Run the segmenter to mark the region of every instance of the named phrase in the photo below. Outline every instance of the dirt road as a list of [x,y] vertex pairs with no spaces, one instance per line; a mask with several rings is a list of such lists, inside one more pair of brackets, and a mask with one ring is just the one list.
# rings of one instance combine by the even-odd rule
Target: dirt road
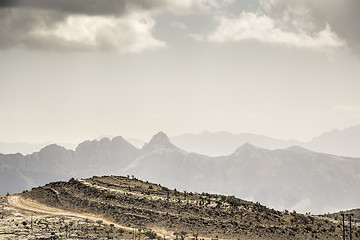
[[[99,220],[108,225],[113,224],[115,228],[120,228],[129,231],[134,231],[134,228],[123,226],[113,222],[107,220],[99,216],[93,215],[83,214],[65,211],[60,209],[55,208],[33,201],[29,199],[25,199],[19,195],[14,195],[7,198],[8,201],[12,206],[22,210],[34,212],[49,215],[55,215],[80,218],[96,221]],[[171,238],[171,234],[163,230],[157,229],[153,229],[157,234],[163,237]]]

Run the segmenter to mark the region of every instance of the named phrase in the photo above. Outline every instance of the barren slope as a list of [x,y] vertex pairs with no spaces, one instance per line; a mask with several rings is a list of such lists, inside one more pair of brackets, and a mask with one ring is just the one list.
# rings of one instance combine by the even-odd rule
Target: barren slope
[[227,239],[289,239],[304,239],[323,238],[337,239],[341,234],[341,226],[336,222],[313,216],[271,210],[259,204],[241,200],[234,197],[208,194],[199,194],[180,192],[157,185],[126,177],[106,176],[108,177],[94,177],[89,179],[79,180],[72,179],[68,182],[56,182],[48,184],[43,187],[38,187],[21,195],[25,198],[29,198],[44,204],[70,212],[96,215],[121,225],[143,229],[153,229],[157,231],[161,230],[165,233],[186,232],[190,235],[198,235],[202,237],[217,237]]

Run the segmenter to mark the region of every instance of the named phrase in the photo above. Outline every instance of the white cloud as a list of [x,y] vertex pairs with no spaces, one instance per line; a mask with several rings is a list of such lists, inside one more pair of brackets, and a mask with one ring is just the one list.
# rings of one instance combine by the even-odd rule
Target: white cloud
[[137,14],[133,14],[122,17],[112,17],[77,15],[67,17],[64,21],[59,23],[54,28],[39,27],[33,30],[30,34],[33,38],[52,39],[57,39],[61,42],[65,42],[73,46],[78,46],[86,50],[115,50],[121,53],[131,52],[135,54],[144,50],[161,48],[166,46],[165,43],[152,37],[152,30],[155,24],[154,20],[149,16]]
[[339,47],[344,45],[343,41],[334,33],[332,31],[329,25],[320,31],[311,34],[300,28],[294,29],[284,29],[273,19],[263,14],[248,12],[242,12],[239,17],[230,17],[224,16],[218,17],[218,25],[215,31],[203,37],[204,40],[215,42],[234,42],[246,40],[255,40],[260,42],[285,45],[288,46],[308,48]]

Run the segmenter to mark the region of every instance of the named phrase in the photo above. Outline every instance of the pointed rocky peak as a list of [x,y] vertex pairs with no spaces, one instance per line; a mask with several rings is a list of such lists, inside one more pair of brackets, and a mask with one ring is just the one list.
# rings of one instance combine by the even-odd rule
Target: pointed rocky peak
[[244,143],[243,145],[238,148],[238,150],[243,150],[256,149],[260,149],[260,148],[256,146],[249,143]]
[[165,149],[177,149],[170,141],[168,137],[165,133],[161,132],[160,132],[153,136],[149,143],[147,143],[143,146],[142,151],[147,152],[160,148]]
[[171,144],[169,139],[167,135],[165,134],[166,133],[160,132],[158,133],[152,137],[152,138],[149,143],[150,144]]
[[263,148],[260,148],[251,144],[247,143],[244,144],[238,148],[237,147],[236,151],[232,154],[235,155],[241,154],[245,152],[254,151],[260,150]]

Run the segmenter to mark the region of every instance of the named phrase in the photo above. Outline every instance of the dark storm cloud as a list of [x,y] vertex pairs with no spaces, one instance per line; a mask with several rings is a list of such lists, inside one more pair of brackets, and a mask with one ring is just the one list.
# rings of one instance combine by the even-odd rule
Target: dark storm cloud
[[[126,47],[132,50],[128,51],[138,51],[160,45],[151,36],[152,25],[149,21],[150,14],[154,11],[166,9],[171,2],[163,0],[148,0],[144,1],[138,0],[15,0],[11,1],[7,0],[0,0],[0,49],[11,48],[17,46],[23,46],[34,49],[67,50],[97,50],[114,48],[126,52]],[[67,38],[68,33],[64,32],[61,36],[54,34],[54,30],[66,24],[68,18],[74,16],[79,16],[113,18],[117,18],[110,23],[103,23],[102,27],[87,31],[94,35],[89,37],[85,39],[89,45],[81,44],[82,40],[74,41]],[[105,39],[107,35],[111,36],[111,32],[117,32],[118,39],[113,37],[109,42]],[[140,24],[147,31],[137,29]],[[135,13],[138,17],[135,19],[131,15]],[[77,21],[78,27],[84,23]],[[119,44],[118,41],[122,41],[124,47]],[[70,33],[74,36],[75,29]],[[116,28],[109,29],[116,24]],[[110,48],[108,42],[113,43]],[[145,41],[149,42],[148,47]],[[97,22],[93,20],[96,26]],[[129,44],[130,41],[134,42]]]
[[266,13],[272,14],[272,17],[284,17],[283,13],[291,9],[306,9],[312,24],[316,29],[323,28],[325,24],[329,24],[331,28],[340,38],[344,39],[347,43],[356,53],[360,54],[360,30],[359,26],[360,20],[360,1],[358,0],[307,0],[295,0],[291,1],[285,0],[272,1],[264,0],[260,0],[263,4],[263,6],[267,6],[272,5],[272,9]]
[[146,49],[153,49],[166,46],[166,43],[156,39],[151,34],[156,23],[153,16],[160,13],[169,12],[175,14],[195,14],[207,10],[209,5],[215,0],[12,0],[0,0],[0,49],[22,46],[39,49],[66,50],[111,50],[115,49],[121,52],[139,52]]
[[140,10],[150,10],[158,8],[164,6],[166,2],[162,0],[145,0],[147,1],[139,0],[15,0],[11,1],[7,0],[0,0],[0,8],[28,8],[42,10],[47,10],[61,12],[71,14],[99,15],[121,15],[130,12],[135,9]]
[[46,28],[51,28],[55,26],[59,22],[65,19],[66,15],[54,12],[53,13],[41,12],[37,10],[29,11],[25,11],[21,9],[3,8],[5,9],[0,9],[0,48],[10,48],[19,45],[27,45],[28,42],[35,42],[34,37],[30,34],[34,27],[39,26]]
[[309,1],[309,5],[310,5],[315,17],[323,20],[329,23],[334,31],[340,36],[345,39],[351,48],[360,54],[360,29],[359,25],[360,21],[360,0],[344,0],[340,1],[336,0],[329,0],[327,1],[323,0],[319,2],[315,1]]

